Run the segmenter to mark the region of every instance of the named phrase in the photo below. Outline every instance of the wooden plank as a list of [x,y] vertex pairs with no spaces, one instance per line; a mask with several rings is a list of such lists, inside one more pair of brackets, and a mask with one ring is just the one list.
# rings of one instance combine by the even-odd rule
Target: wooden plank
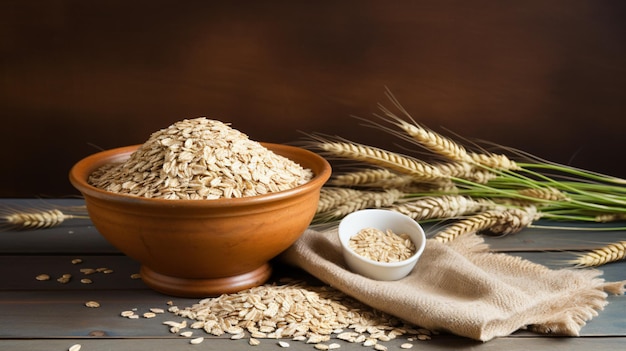
[[[524,229],[519,233],[502,237],[495,237],[485,236],[486,241],[494,251],[538,251],[561,250],[589,250],[610,243],[626,239],[626,231],[605,231],[600,229],[616,225],[626,227],[626,223],[618,224],[567,223],[544,221],[539,221],[537,225],[568,228],[577,227],[587,228],[583,230],[532,228]],[[101,236],[89,220],[82,220],[72,219],[57,227],[37,230],[19,231],[5,231],[0,237],[0,253],[28,253],[93,254],[120,253]],[[23,199],[0,199],[0,209],[15,208],[59,208],[85,205],[81,199],[47,199],[43,200]],[[426,224],[424,229],[431,234],[435,232],[434,225]]]
[[[260,345],[253,348],[244,340],[210,339],[199,345],[191,345],[187,339],[177,338],[123,339],[84,338],[66,339],[55,339],[35,338],[33,339],[0,339],[0,349],[16,351],[37,351],[66,350],[74,344],[81,344],[81,350],[98,351],[123,350],[145,351],[164,350],[191,351],[203,350],[210,351],[237,350],[247,350],[264,351],[281,349],[277,344],[277,340],[262,340]],[[430,351],[468,350],[477,351],[518,351],[539,350],[562,351],[585,351],[592,350],[615,351],[624,349],[624,338],[569,338],[547,337],[511,338],[502,338],[483,343],[457,338],[442,338],[427,341],[415,342],[412,349]],[[351,351],[371,350],[360,345],[337,341],[342,347],[338,350]],[[314,350],[312,346],[299,342],[290,341],[290,350]],[[389,345],[389,350],[400,350],[399,346],[402,340],[395,340],[384,344]]]
[[[134,289],[144,285],[138,280],[134,280],[129,277],[139,271],[139,263],[124,255],[56,255],[52,256],[42,255],[37,256],[23,255],[0,255],[0,274],[5,277],[9,277],[0,286],[0,290],[31,289],[35,290],[44,289],[71,289],[75,288],[86,289]],[[552,252],[515,252],[509,253],[555,269],[573,268],[568,261],[575,257],[578,252]],[[602,277],[608,281],[617,281],[626,280],[626,260],[597,267],[603,272]],[[274,261],[273,265],[275,278],[287,276],[311,280],[307,273]],[[84,268],[108,268],[114,271],[110,274],[101,273],[87,276],[79,271]],[[66,273],[72,274],[74,279],[68,284],[58,284],[55,279]],[[40,274],[47,274],[51,276],[51,281],[44,282],[38,281],[34,278]],[[80,278],[92,278],[94,284],[80,284]],[[80,258],[83,262],[79,264],[72,264],[72,259]]]
[[[84,349],[94,350],[115,349],[151,350],[158,349],[197,350],[198,348],[168,331],[162,322],[176,317],[168,313],[149,319],[129,320],[119,315],[122,310],[137,309],[137,313],[147,312],[151,307],[167,308],[166,302],[170,300],[182,307],[196,303],[197,299],[172,298],[150,290],[139,280],[130,279],[130,275],[138,271],[139,264],[120,253],[103,239],[87,219],[44,230],[0,233],[0,272],[5,278],[0,285],[0,349],[23,350],[35,350],[66,349],[75,342],[83,343]],[[621,350],[626,336],[626,296],[609,296],[609,305],[582,329],[580,338],[545,337],[523,331],[486,343],[479,343],[466,339],[448,335],[439,335],[430,341],[417,344],[420,349],[433,350],[465,349],[478,350],[526,350],[530,349],[573,350],[599,349],[604,350]],[[508,252],[556,269],[568,267],[566,261],[575,257],[575,253],[562,250],[578,250],[596,247],[596,243],[606,243],[625,239],[625,232],[575,231],[536,229],[531,228],[512,236],[486,239],[495,251]],[[244,341],[235,342],[221,337],[212,337],[200,346],[207,350],[221,350],[247,346]],[[626,279],[626,261],[601,267],[604,279],[614,281]],[[319,283],[309,275],[297,269],[276,264],[275,277],[293,276]],[[94,284],[81,284],[79,279],[84,277],[79,268],[96,268],[109,267],[114,273],[89,276]],[[54,280],[63,273],[72,273],[75,279],[67,284],[60,284]],[[278,349],[275,341],[264,340],[258,350]],[[81,204],[81,199],[51,201],[60,206]],[[33,200],[0,200],[0,206],[8,204],[30,204]],[[48,273],[53,279],[44,283],[33,278],[40,273]],[[90,309],[83,305],[88,300],[98,301],[102,307]],[[363,350],[362,346],[342,343],[343,350]],[[311,345],[292,343],[291,349],[312,349]],[[398,348],[404,338],[390,342],[390,349]],[[75,258],[83,258],[83,263],[75,265],[70,262]]]
[[[152,308],[168,308],[167,302],[171,300],[182,306],[189,306],[198,300],[174,298],[160,294],[149,289],[127,290],[82,290],[5,291],[0,291],[0,309],[2,313],[0,320],[0,338],[59,338],[88,337],[92,335],[111,337],[171,337],[168,328],[161,323],[171,319],[182,320],[169,312],[152,319],[129,319],[119,316],[122,311],[136,309],[136,314],[142,314]],[[89,308],[84,305],[88,301],[98,301],[100,308]]]
[[[39,254],[43,253],[66,254],[94,254],[119,253],[95,228],[89,219],[70,219],[57,226],[43,229],[25,230],[4,230],[0,236],[0,254]],[[0,214],[6,214],[15,211],[27,211],[32,209],[47,210],[56,208],[61,209],[84,205],[84,201],[80,199],[48,199],[44,200],[26,199],[0,199]]]
[[[31,290],[36,291],[41,290],[45,291],[52,290],[78,290],[82,291],[103,289],[108,290],[122,290],[149,289],[140,279],[133,279],[132,275],[139,272],[139,263],[124,255],[38,255],[0,255],[0,273],[5,279],[0,285],[0,290]],[[318,280],[300,269],[273,261],[273,275],[269,280],[287,277],[304,280],[312,284],[321,284]],[[87,275],[80,271],[84,268],[95,269],[111,269],[111,273],[101,272]],[[72,278],[69,283],[61,284],[56,280],[64,274],[71,274]],[[42,273],[51,276],[49,281],[40,281],[35,278]],[[88,278],[92,280],[92,284],[85,284],[81,282],[81,278]],[[72,260],[78,258],[83,261],[79,264],[73,264]]]
[[[76,220],[53,228],[23,231],[4,231],[0,237],[0,254],[39,254],[44,253],[67,254],[112,254],[120,252],[101,236],[89,220]],[[577,250],[588,250],[626,239],[626,231],[600,231],[592,229],[574,232],[556,229],[552,230],[528,228],[518,233],[503,237],[497,237],[483,236],[493,251],[503,252],[522,251]]]
[[[543,225],[555,226],[560,225],[567,229],[527,228],[518,233],[502,237],[491,237],[487,235],[484,236],[491,249],[495,251],[504,251],[508,252],[517,251],[537,251],[560,250],[587,250],[597,248],[610,243],[626,240],[626,231],[607,231],[601,229],[610,227],[605,224],[552,223],[544,221],[539,221],[538,224]],[[570,229],[579,226],[586,229]],[[622,227],[626,227],[626,224],[615,224]]]
[[[524,251],[574,250],[586,250],[595,248],[622,240],[626,240],[626,230],[605,230],[609,228],[626,228],[626,223],[622,222],[609,224],[597,223],[584,223],[560,222],[540,220],[535,223],[535,227],[526,228],[517,233],[504,236],[498,236],[482,235],[492,250],[501,252]],[[438,225],[424,224],[424,229],[429,237],[434,236],[442,227]]]
[[[132,275],[139,272],[139,263],[126,256],[117,255],[111,256],[90,255],[56,256],[46,256],[23,255],[19,256],[0,256],[0,275],[7,278],[0,286],[0,290],[31,290],[35,291],[62,290],[73,290],[86,291],[102,289],[108,290],[113,289],[149,289],[138,279],[133,279]],[[70,282],[62,284],[56,280],[64,274],[71,274]],[[99,270],[108,269],[108,271],[89,274],[82,273],[80,269],[90,269]],[[35,278],[42,273],[51,276],[49,281],[40,281]],[[85,278],[91,279],[92,283],[86,284],[80,281]],[[83,262],[73,265],[72,260],[79,258]]]
[[[196,303],[198,299],[174,298],[160,294],[148,289],[120,290],[105,290],[71,289],[66,290],[34,290],[0,291],[0,310],[2,314],[0,321],[0,338],[20,338],[43,337],[55,338],[64,337],[86,336],[95,331],[102,331],[105,335],[113,337],[168,337],[168,331],[161,324],[162,320],[181,319],[169,313],[161,315],[154,319],[131,320],[119,317],[122,311],[135,309],[139,315],[153,307],[167,308],[167,301],[171,301],[179,307],[186,307]],[[608,307],[587,324],[581,331],[582,336],[626,336],[626,321],[623,317],[626,312],[626,298],[622,296],[610,296]],[[85,307],[84,303],[90,299],[100,303],[101,307],[93,309]],[[521,333],[522,336],[535,334]]]

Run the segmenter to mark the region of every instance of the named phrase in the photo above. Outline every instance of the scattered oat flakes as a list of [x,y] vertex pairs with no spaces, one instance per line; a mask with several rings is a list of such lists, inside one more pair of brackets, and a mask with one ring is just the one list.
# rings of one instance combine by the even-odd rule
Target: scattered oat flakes
[[163,314],[165,312],[164,309],[160,308],[150,308],[150,311],[157,314]]
[[71,346],[68,349],[68,351],[79,351],[81,348],[81,344],[75,344]]
[[79,258],[74,258],[76,259],[72,259],[71,262],[73,264],[79,264],[83,262],[83,260]]
[[57,282],[64,284],[65,284],[69,283],[71,279],[71,275],[69,274],[64,274],[64,275],[58,278],[57,277]]
[[192,339],[191,338],[190,343],[196,345],[202,343],[204,341],[204,337],[200,337]]
[[190,337],[194,334],[193,333],[192,331],[184,331],[186,332],[181,332],[179,335],[183,337]]
[[131,317],[131,316],[135,315],[134,311],[128,310],[126,311],[122,311],[120,315],[123,317]]
[[142,276],[138,273],[133,273],[135,274],[131,274],[130,277],[132,279],[140,279],[141,277]]
[[84,278],[79,281],[84,284],[90,284],[94,282],[92,280],[87,278]]
[[409,343],[404,343],[400,345],[400,348],[405,349],[409,349],[413,347],[413,344]]
[[50,276],[47,274],[40,274],[35,277],[35,279],[39,281],[45,281],[50,280]]
[[100,304],[96,301],[87,301],[86,303],[85,301],[85,306],[91,308],[96,308],[100,307]]
[[230,338],[232,340],[237,340],[242,339],[245,335],[245,333],[235,333],[237,334],[233,334]]
[[143,312],[143,317],[146,318],[152,318],[156,317],[156,314],[152,312],[145,312],[144,314]]
[[377,344],[377,340],[375,339],[369,338],[364,341],[363,346],[367,346],[367,347],[376,345]]
[[249,345],[254,346],[256,346],[260,344],[260,341],[258,339],[254,338],[251,337],[249,340]]

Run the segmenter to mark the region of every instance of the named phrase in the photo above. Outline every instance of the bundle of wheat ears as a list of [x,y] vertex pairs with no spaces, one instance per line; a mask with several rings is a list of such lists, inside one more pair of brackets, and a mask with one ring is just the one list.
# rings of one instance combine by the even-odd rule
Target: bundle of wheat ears
[[[610,223],[601,230],[626,230],[619,222],[626,219],[626,180],[546,161],[524,152],[498,147],[499,153],[490,152],[476,145],[466,146],[417,123],[390,92],[387,96],[401,116],[380,104],[380,114],[374,114],[378,122],[361,118],[370,126],[392,134],[400,140],[420,148],[414,152],[418,157],[361,144],[336,137],[310,135],[305,145],[331,160],[348,160],[349,169],[335,174],[322,189],[317,212],[312,225],[328,225],[336,222],[351,212],[367,208],[383,208],[403,213],[422,223],[429,222],[444,223],[434,236],[437,241],[446,242],[466,233],[488,233],[494,235],[505,235],[515,233],[527,227],[540,227],[536,220],[543,219],[557,221]],[[84,208],[72,208],[70,212],[60,208],[21,210],[0,208],[0,230],[41,229],[57,226],[68,220],[87,217]],[[620,241],[579,255],[568,263],[580,267],[591,267],[626,259],[626,241]],[[570,224],[567,229],[576,229]],[[545,228],[558,228],[551,225]]]
[[[374,115],[379,122],[363,119],[369,126],[390,133],[401,140],[419,148],[413,152],[420,157],[395,152],[334,137],[311,135],[308,146],[331,160],[344,160],[348,170],[336,172],[322,190],[317,212],[313,224],[327,224],[335,222],[351,212],[367,208],[382,208],[400,212],[422,223],[435,221],[442,226],[433,234],[436,240],[447,242],[466,233],[486,233],[494,235],[505,235],[515,233],[527,227],[540,227],[536,220],[543,219],[556,221],[608,223],[601,230],[624,230],[619,221],[626,220],[626,180],[542,160],[526,153],[499,147],[500,153],[489,152],[475,145],[470,148],[417,123],[389,92],[388,96],[400,115],[379,104],[381,113]],[[626,258],[626,241],[620,241],[580,255],[569,263],[579,267],[597,266]],[[558,228],[551,225],[545,228]]]

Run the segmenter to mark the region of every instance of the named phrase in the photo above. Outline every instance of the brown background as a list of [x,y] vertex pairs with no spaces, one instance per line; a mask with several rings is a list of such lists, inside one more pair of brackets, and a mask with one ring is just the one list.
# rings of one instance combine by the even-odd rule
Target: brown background
[[387,86],[419,122],[441,132],[447,129],[471,139],[483,139],[521,149],[554,161],[625,177],[624,148],[626,81],[626,0],[455,1],[39,1],[0,1],[0,112],[2,119],[0,197],[69,196],[77,193],[68,182],[67,173],[74,162],[97,150],[144,142],[151,133],[181,119],[202,116],[228,121],[257,141],[290,142],[303,138],[301,131],[337,134],[353,140],[388,147],[394,138],[361,126],[351,115],[370,117],[379,102],[387,104],[384,93]]

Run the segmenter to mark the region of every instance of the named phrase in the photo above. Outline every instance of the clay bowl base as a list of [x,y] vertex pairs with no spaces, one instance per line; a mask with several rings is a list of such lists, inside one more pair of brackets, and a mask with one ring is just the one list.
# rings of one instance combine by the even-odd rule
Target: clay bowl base
[[154,271],[147,267],[142,265],[140,271],[142,281],[151,288],[167,295],[192,298],[200,298],[216,296],[226,293],[234,293],[246,289],[261,285],[267,281],[271,275],[272,271],[270,264],[267,263],[252,271],[235,276],[207,279],[198,279],[174,277],[165,275]]

